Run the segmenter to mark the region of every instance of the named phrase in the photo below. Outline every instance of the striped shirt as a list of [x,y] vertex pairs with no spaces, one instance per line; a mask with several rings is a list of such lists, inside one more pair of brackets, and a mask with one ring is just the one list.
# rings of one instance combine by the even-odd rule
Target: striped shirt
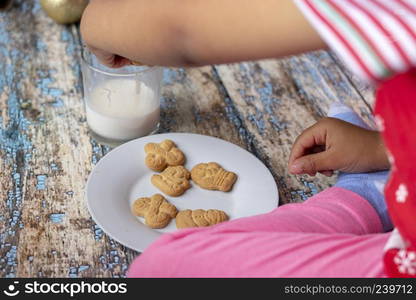
[[403,73],[416,66],[416,0],[294,0],[303,13],[324,40],[354,73],[364,80],[375,82],[379,82],[399,73]]

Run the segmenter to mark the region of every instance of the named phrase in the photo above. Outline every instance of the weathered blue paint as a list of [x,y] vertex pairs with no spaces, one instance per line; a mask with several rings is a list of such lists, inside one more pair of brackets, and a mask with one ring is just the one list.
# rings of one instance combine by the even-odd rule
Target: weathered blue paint
[[[20,105],[24,100],[21,95],[22,83],[28,76],[25,68],[16,69],[16,65],[29,65],[29,59],[23,50],[13,46],[16,42],[12,37],[13,31],[8,29],[8,16],[4,15],[0,20],[0,61],[0,94],[7,94],[7,110],[8,122],[0,118],[0,152],[3,158],[2,162],[6,167],[12,170],[10,181],[12,185],[11,189],[7,191],[7,199],[5,199],[8,211],[3,211],[4,217],[9,217],[8,225],[4,228],[0,229],[0,254],[2,258],[7,258],[0,261],[0,270],[7,277],[16,277],[17,256],[17,246],[19,230],[23,227],[21,222],[22,196],[22,192],[23,184],[21,179],[25,174],[29,162],[32,156],[33,147],[28,135],[28,131],[32,125],[30,121],[26,119]],[[18,1],[21,6],[22,13],[27,13],[39,4],[36,3],[25,3],[29,1]]]
[[[308,59],[310,60],[313,65],[310,69],[309,74],[313,76],[313,80],[317,80],[317,84],[319,84],[319,89],[324,92],[326,96],[332,98],[335,92],[337,96],[337,100],[343,102],[347,99],[347,96],[351,96],[353,91],[355,93],[354,89],[351,89],[351,86],[348,80],[340,80],[339,76],[343,72],[333,72],[333,70],[322,64],[322,61],[333,61],[333,60],[328,51],[319,51],[308,55]],[[339,65],[334,63],[331,66],[339,69]],[[328,85],[327,83],[328,81],[332,82],[334,85]],[[335,85],[336,89],[331,89],[328,87],[334,87]]]
[[300,177],[300,180],[303,185],[308,189],[304,190],[293,190],[290,192],[292,196],[293,199],[297,199],[295,198],[300,197],[302,201],[304,201],[308,199],[310,197],[318,193],[319,192],[317,186],[316,188],[316,184],[312,182],[307,180],[303,177]]
[[71,197],[73,197],[74,193],[73,191],[66,191],[65,194]]
[[75,85],[74,87],[78,93],[82,94],[82,75],[80,66],[81,62],[81,51],[82,47],[80,44],[80,39],[79,35],[77,31],[74,27],[65,27],[61,32],[61,40],[66,46],[66,54],[71,58],[70,63],[71,68],[75,77],[80,79],[75,81]]
[[312,196],[318,193],[318,189],[315,184],[315,183],[302,179],[301,178],[302,183],[310,190],[311,196]]
[[49,218],[52,223],[59,224],[63,222],[64,221],[65,213],[54,213],[49,215]]
[[9,219],[9,224],[11,227],[15,227],[18,223],[20,220],[20,211],[14,210],[16,211],[13,211],[12,217],[13,218]]
[[266,127],[266,126],[264,118],[263,113],[257,109],[256,110],[256,114],[251,114],[247,115],[247,119],[257,127],[257,129],[262,136],[265,133]]
[[176,69],[177,68],[165,68],[163,74],[163,85],[171,85],[177,83],[184,83],[184,82],[186,79],[186,72],[184,69],[180,68]]
[[93,139],[90,140],[92,147],[92,163],[93,165],[97,164],[101,155],[101,146]]
[[47,187],[47,183],[46,185],[47,179],[47,175],[43,174],[36,176],[37,180],[36,189],[39,190],[45,190]]
[[[108,241],[110,248],[109,252],[104,254],[99,257],[99,262],[104,270],[109,271],[112,277],[126,277],[128,265],[125,259],[121,259],[117,249],[120,248],[119,244],[112,239],[108,239]],[[104,155],[111,151],[110,147],[101,145],[91,138],[90,141],[92,149],[92,164],[96,164]],[[94,236],[94,238],[97,242],[101,242],[105,235],[101,228],[91,220],[92,224],[91,230]],[[68,276],[75,278],[79,276],[79,270],[77,269],[70,268]],[[120,272],[115,270],[121,270],[121,274]],[[132,251],[131,249],[126,251]]]
[[71,278],[78,278],[78,269],[75,267],[70,267],[69,270],[68,276]]
[[46,43],[42,40],[41,39],[37,39],[36,42],[35,48],[36,46],[36,48],[39,53],[45,52],[47,51],[47,47]]
[[15,1],[19,6],[24,13],[29,14],[29,13],[34,14],[40,13],[41,9],[41,5],[40,5],[39,1],[27,1],[21,0],[19,1]]
[[53,69],[47,69],[49,70],[42,69],[38,69],[36,73],[37,73],[37,83],[36,85],[42,95],[43,95],[46,102],[42,103],[44,105],[50,105],[57,108],[65,106],[61,97],[64,93],[64,91],[56,86],[56,82],[53,78],[53,76],[57,71]]
[[223,99],[225,106],[225,113],[228,120],[234,125],[237,130],[239,134],[240,139],[242,140],[244,144],[248,146],[248,150],[254,152],[255,147],[254,146],[254,141],[253,137],[246,128],[241,116],[226,89],[222,83],[222,81],[215,67],[212,70],[212,75],[215,82],[217,82],[217,87]]
[[[115,278],[118,277],[126,277],[126,273],[128,268],[128,264],[125,259],[120,259],[119,249],[120,247],[118,243],[111,239],[108,240],[110,246],[110,250],[106,253],[99,257],[99,262],[104,270],[111,272],[111,276]],[[127,250],[130,251],[132,250]]]
[[[176,98],[165,95],[161,97],[160,101],[161,113],[160,111],[161,119],[159,130],[160,133],[169,132],[173,128],[177,127],[177,119],[171,116],[173,112],[174,114],[177,110]],[[185,84],[186,80],[186,72],[184,69],[176,68],[164,68],[163,75],[162,86],[166,87],[170,86],[174,84]]]
[[78,267],[78,273],[81,272],[88,270],[90,267],[89,265],[82,265]]
[[271,75],[263,69],[261,69],[262,78],[266,80],[261,87],[257,86],[255,88],[257,92],[260,96],[260,100],[267,115],[267,120],[275,130],[279,131],[287,129],[287,125],[288,125],[286,121],[281,121],[278,117],[276,113],[279,109],[279,107],[281,100],[277,97],[277,93],[275,93],[273,85],[271,81]]
[[[239,64],[240,75],[243,79],[241,83],[245,88],[238,89],[238,91],[248,106],[252,108],[255,112],[247,115],[248,121],[252,123],[258,131],[261,136],[265,135],[269,126],[273,128],[274,130],[279,131],[287,129],[287,122],[279,119],[276,113],[278,111],[281,101],[278,97],[275,91],[278,87],[274,86],[272,80],[272,76],[262,68],[258,67],[249,68],[247,64]],[[247,91],[251,90],[255,90],[257,96],[251,95],[247,95]],[[261,78],[261,81],[257,81],[256,78]]]
[[268,120],[274,129],[278,131],[282,131],[287,129],[288,127],[288,122],[284,121],[280,121],[278,117],[276,115],[272,115],[270,116],[269,116]]
[[92,137],[90,140],[90,141],[92,149],[92,161],[91,161],[93,165],[97,164],[100,159],[107,153],[112,149],[109,146],[105,146],[97,143]]
[[175,127],[176,123],[176,119],[172,118],[169,114],[170,112],[175,110],[176,106],[176,99],[167,97],[161,97],[160,102],[160,109],[161,107],[160,114],[160,125],[159,132],[163,133],[165,132],[169,132],[171,128]]
[[104,233],[100,227],[96,224],[94,223],[92,227],[92,230],[94,235],[94,239],[97,241],[102,239],[104,235]]
[[[109,271],[113,277],[125,277],[128,266],[124,259],[122,261],[119,257],[117,250],[110,250],[110,252],[103,255],[99,257],[99,262],[104,270]],[[110,147],[99,144],[91,137],[90,142],[92,153],[92,157],[91,162],[93,165],[97,164],[100,159],[109,152],[112,151]],[[94,238],[97,242],[101,242],[105,235],[101,228],[91,219],[92,227],[91,227]],[[89,267],[85,266],[81,266],[78,268],[72,267],[69,269],[68,276],[72,278],[76,278],[79,277],[79,272],[86,271]],[[108,239],[111,249],[120,248],[119,244],[112,240],[113,239]],[[122,274],[119,274],[114,270],[121,269]],[[72,196],[74,192],[69,191],[70,195]]]
[[59,171],[59,168],[56,163],[50,163],[50,167],[51,171]]
[[[64,93],[64,91],[60,89],[56,88],[49,88],[48,93],[48,95],[53,96],[51,97],[57,98],[63,95]],[[61,100],[60,98],[59,100]]]
[[[329,88],[324,79],[322,75],[322,70],[318,69],[319,64],[312,63],[317,54],[315,53],[308,56],[309,60],[301,60],[301,61],[297,58],[293,58],[289,59],[294,61],[292,62],[298,67],[289,69],[288,72],[290,72],[292,78],[298,91],[304,94],[302,95],[309,96],[305,99],[309,99],[317,103],[322,102],[323,97],[317,97],[305,91],[305,74],[309,76],[314,87],[319,85],[319,93],[324,95],[328,98],[334,98],[334,94]],[[323,112],[320,113],[323,115]]]
[[[295,64],[296,68],[288,68],[287,70],[291,75],[297,91],[302,97],[305,100],[312,105],[316,111],[317,117],[322,117],[326,115],[326,111],[321,108],[326,106],[319,105],[326,99],[333,99],[333,101],[346,102],[349,100],[356,98],[360,99],[367,108],[361,115],[368,117],[371,115],[371,107],[357,88],[352,84],[347,74],[332,56],[330,52],[324,51],[320,51],[309,54],[305,54],[306,59],[299,60],[297,57],[289,59],[291,67]],[[311,84],[314,87],[319,87],[319,89],[311,89]],[[310,81],[310,85],[306,84],[306,80]],[[324,61],[328,63],[325,64],[321,63]]]

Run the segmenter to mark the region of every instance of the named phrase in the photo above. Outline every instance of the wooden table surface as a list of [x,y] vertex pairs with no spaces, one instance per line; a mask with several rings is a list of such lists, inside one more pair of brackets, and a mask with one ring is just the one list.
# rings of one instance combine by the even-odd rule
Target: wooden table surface
[[[132,260],[138,253],[119,244],[102,232],[89,215],[84,198],[84,190],[87,177],[94,166],[110,149],[95,142],[89,135],[84,111],[80,67],[80,38],[77,26],[59,26],[44,14],[37,1],[22,1],[16,1],[12,9],[0,14],[0,233],[0,277],[123,277]],[[350,105],[368,121],[373,100],[372,89],[362,85],[344,68],[332,53],[320,51],[290,58],[188,69],[165,69],[161,116],[161,132],[189,132],[215,136],[239,145],[256,155],[271,171],[278,185],[281,203],[300,202],[334,183],[334,178],[288,175],[286,166],[292,143],[302,130],[324,116],[332,102],[339,101]]]

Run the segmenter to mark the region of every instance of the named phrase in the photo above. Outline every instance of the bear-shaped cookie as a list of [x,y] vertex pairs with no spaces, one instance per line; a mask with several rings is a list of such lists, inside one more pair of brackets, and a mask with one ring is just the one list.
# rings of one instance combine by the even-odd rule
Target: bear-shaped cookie
[[227,171],[221,167],[218,163],[212,162],[207,163],[202,163],[198,164],[192,168],[191,173],[191,179],[201,187],[205,189],[214,190],[218,190],[226,192],[230,191],[232,189],[233,185],[237,179],[237,175],[235,173]]
[[177,211],[176,207],[168,202],[163,196],[159,194],[155,194],[149,198],[147,197],[140,198],[135,201],[132,207],[132,211],[135,216],[144,217],[145,221],[145,224],[151,228],[157,229],[166,227],[173,218],[177,215]]
[[189,180],[190,178],[190,173],[187,169],[182,166],[168,166],[162,173],[158,174],[154,174],[151,178],[151,183],[164,193],[170,196],[177,197],[181,195],[188,189],[191,187]]
[[150,143],[146,144],[144,149],[146,154],[145,163],[148,167],[154,171],[160,172],[164,170],[168,166],[174,166],[183,165],[185,161],[185,156],[181,150],[176,147],[175,143],[171,140],[167,139],[159,143]]
[[184,210],[179,212],[176,217],[176,227],[179,229],[183,228],[196,227],[204,227],[214,225],[228,220],[228,216],[224,211],[215,209],[204,210],[202,209],[192,210]]

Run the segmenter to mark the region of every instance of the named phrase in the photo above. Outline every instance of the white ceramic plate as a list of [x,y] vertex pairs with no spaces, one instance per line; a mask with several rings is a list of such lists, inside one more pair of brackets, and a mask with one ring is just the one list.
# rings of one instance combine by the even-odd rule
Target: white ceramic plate
[[226,169],[237,174],[238,178],[231,192],[210,191],[202,189],[191,181],[192,187],[179,197],[165,197],[180,210],[187,209],[220,209],[225,211],[231,219],[255,215],[268,212],[278,206],[278,190],[275,182],[269,170],[255,156],[238,146],[220,139],[202,135],[181,133],[169,133],[149,136],[137,139],[124,144],[114,149],[101,159],[90,174],[86,187],[86,195],[88,208],[95,222],[111,237],[122,244],[137,251],[142,251],[163,233],[177,231],[174,219],[166,228],[155,230],[145,226],[142,218],[133,216],[131,212],[131,206],[138,197],[148,197],[156,193],[162,193],[150,183],[150,179],[154,172],[147,168],[144,163],[145,158],[144,145],[150,142],[160,142],[166,139],[172,139],[186,155],[186,162],[185,167],[190,171],[195,164],[206,162],[217,162]]

